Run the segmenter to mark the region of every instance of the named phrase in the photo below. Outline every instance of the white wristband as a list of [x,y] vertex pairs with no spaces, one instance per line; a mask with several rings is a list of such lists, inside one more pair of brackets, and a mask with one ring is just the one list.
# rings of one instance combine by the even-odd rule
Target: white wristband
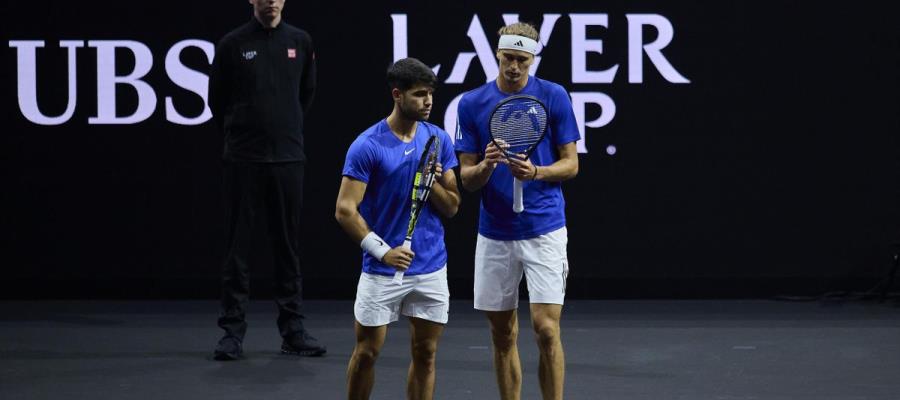
[[373,232],[369,232],[363,239],[360,244],[362,249],[363,249],[379,261],[382,261],[384,255],[392,248],[386,244],[383,239]]

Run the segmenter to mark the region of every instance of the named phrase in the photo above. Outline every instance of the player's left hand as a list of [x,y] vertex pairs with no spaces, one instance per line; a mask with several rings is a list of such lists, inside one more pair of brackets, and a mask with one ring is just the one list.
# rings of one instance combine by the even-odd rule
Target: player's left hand
[[443,171],[441,162],[436,162],[435,165],[435,170],[434,175],[435,173],[435,179],[439,181],[441,179]]
[[434,177],[433,178],[434,185],[438,185],[445,188],[449,187],[449,183],[444,181],[443,176],[443,168],[441,163],[437,162],[435,165]]
[[536,175],[537,167],[532,164],[530,160],[526,158],[521,154],[515,154],[519,157],[509,157],[509,168],[514,177],[522,181],[532,180]]

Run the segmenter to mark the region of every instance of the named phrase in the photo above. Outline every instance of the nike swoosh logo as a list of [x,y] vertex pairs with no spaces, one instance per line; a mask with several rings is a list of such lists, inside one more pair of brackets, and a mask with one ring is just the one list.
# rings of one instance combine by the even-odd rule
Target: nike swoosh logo
[[408,155],[416,149],[413,148],[411,149],[409,149],[404,152],[404,155]]

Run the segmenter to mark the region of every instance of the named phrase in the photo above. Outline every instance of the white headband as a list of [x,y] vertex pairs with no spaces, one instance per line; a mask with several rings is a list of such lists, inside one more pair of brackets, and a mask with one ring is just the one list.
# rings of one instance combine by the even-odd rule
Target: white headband
[[538,42],[530,38],[518,35],[501,35],[498,45],[498,49],[509,49],[523,51],[535,55],[538,53]]

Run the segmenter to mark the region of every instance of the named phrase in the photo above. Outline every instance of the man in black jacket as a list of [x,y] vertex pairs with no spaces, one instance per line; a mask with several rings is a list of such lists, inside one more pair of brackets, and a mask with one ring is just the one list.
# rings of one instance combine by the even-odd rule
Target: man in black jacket
[[223,270],[222,312],[217,324],[226,331],[213,353],[216,360],[232,360],[241,357],[243,340],[246,330],[245,309],[249,296],[249,264],[252,239],[262,219],[268,225],[275,269],[275,293],[279,310],[278,325],[283,340],[282,353],[317,356],[326,353],[326,348],[306,332],[302,322],[299,241],[305,156],[303,146],[303,123],[315,92],[315,56],[309,34],[282,21],[281,14],[285,0],[250,0],[255,15],[250,21],[224,36],[218,44],[210,76],[208,99],[214,120],[224,134],[224,188],[226,204],[226,248]]

